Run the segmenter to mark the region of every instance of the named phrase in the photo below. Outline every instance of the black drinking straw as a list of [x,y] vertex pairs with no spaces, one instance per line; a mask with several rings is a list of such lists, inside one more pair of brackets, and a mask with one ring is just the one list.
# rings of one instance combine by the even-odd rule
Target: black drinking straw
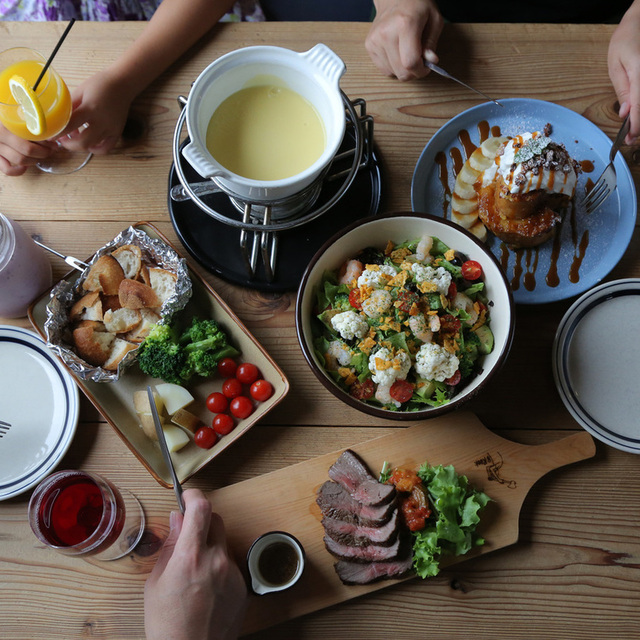
[[34,85],[33,90],[35,91],[37,88],[44,75],[48,69],[52,61],[69,32],[71,28],[75,22],[75,18],[72,18],[69,23],[54,49],[45,64],[41,72]]

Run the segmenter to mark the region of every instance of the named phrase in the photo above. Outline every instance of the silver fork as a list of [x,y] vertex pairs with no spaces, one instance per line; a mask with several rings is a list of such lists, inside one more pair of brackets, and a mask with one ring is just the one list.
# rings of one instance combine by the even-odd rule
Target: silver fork
[[40,242],[34,238],[32,238],[35,243],[39,246],[64,260],[68,264],[77,270],[82,271],[88,267],[88,265],[79,259],[72,256],[68,256],[61,253],[55,250]]
[[0,438],[2,438],[8,431],[11,426],[11,424],[7,422],[3,421],[0,420]]
[[614,162],[615,157],[629,131],[630,125],[629,114],[625,119],[612,145],[609,156],[609,163],[593,187],[585,197],[582,204],[588,214],[596,210],[609,196],[615,189],[617,184],[617,180]]

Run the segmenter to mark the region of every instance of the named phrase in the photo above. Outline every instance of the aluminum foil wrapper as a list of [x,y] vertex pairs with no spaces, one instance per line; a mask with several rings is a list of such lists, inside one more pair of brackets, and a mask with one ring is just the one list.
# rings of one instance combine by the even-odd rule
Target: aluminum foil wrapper
[[110,242],[97,251],[79,278],[73,282],[62,280],[52,289],[49,302],[46,309],[47,315],[44,327],[48,345],[80,379],[98,382],[114,382],[135,361],[138,348],[128,352],[118,366],[117,371],[110,371],[88,364],[72,350],[69,315],[72,304],[83,295],[82,284],[91,266],[100,256],[111,253],[120,246],[130,244],[138,245],[142,252],[143,261],[159,266],[177,274],[176,290],[163,304],[161,308],[162,322],[170,321],[172,315],[185,307],[192,294],[192,286],[186,261],[162,240],[153,238],[141,229],[129,227]]

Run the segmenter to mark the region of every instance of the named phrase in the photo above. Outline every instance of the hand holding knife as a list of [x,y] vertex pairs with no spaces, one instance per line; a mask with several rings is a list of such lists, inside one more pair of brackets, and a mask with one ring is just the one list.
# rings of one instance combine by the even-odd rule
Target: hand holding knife
[[157,409],[153,392],[151,387],[147,385],[147,390],[150,406],[159,443],[165,462],[170,472],[173,481],[173,485],[179,507],[182,514],[184,514],[185,510],[182,494],[182,486],[178,480],[168,447]]

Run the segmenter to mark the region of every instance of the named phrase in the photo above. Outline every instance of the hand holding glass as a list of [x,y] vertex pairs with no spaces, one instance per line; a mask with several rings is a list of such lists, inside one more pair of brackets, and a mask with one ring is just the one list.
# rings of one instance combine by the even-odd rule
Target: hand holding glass
[[[16,77],[23,78],[27,86],[26,93],[33,88],[46,62],[45,57],[30,48],[13,48],[0,53],[0,121],[10,132],[23,139],[36,142],[55,139],[65,128],[69,122],[72,111],[72,103],[69,91],[62,77],[50,65],[34,92],[36,100],[30,107],[30,113],[25,113],[25,108],[17,102],[11,90],[10,81]],[[92,154],[85,155],[79,163],[77,158],[63,164],[54,157],[60,154],[65,155],[69,154],[61,146],[50,162],[41,162],[37,164],[41,170],[51,173],[67,173],[77,170],[86,164]]]

